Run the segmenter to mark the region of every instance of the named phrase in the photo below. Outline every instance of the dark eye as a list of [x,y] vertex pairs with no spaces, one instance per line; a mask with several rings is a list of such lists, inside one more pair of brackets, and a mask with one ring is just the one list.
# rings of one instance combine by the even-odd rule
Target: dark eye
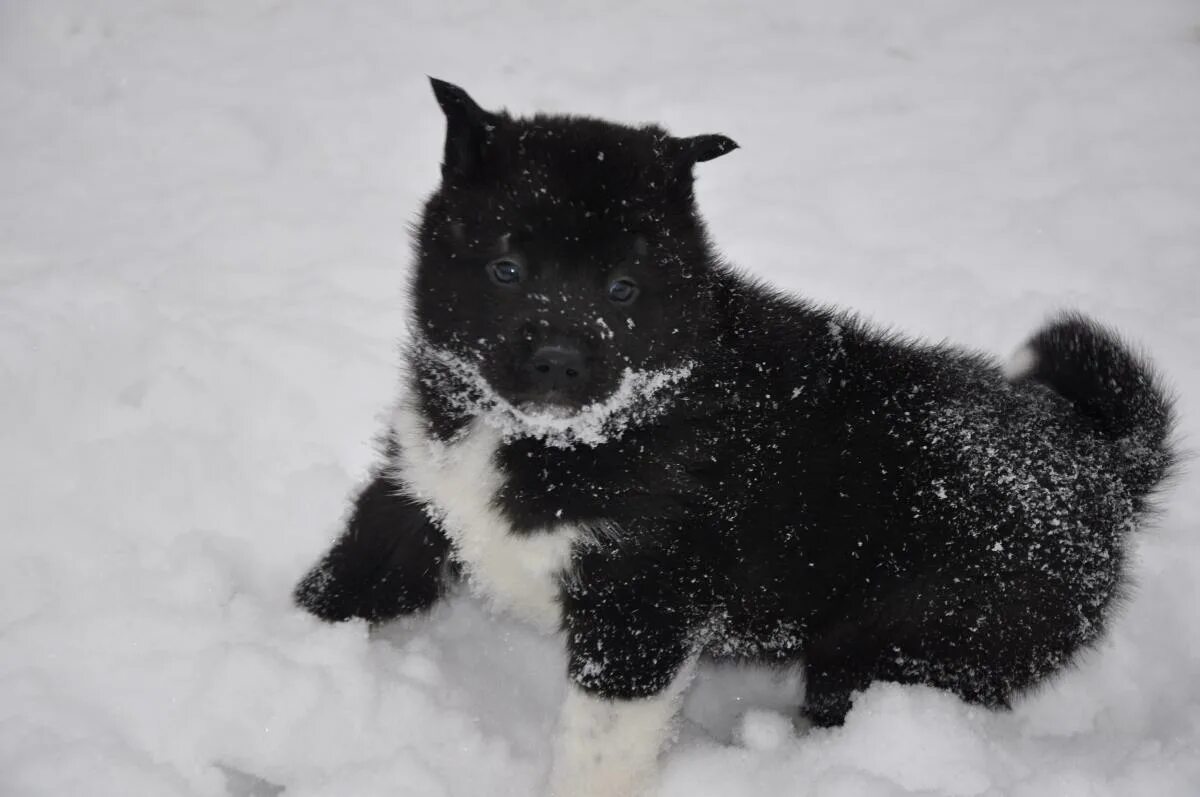
[[608,298],[615,303],[627,303],[632,301],[636,297],[638,290],[636,283],[629,279],[625,278],[621,278],[611,283],[608,289]]
[[514,284],[520,281],[522,275],[522,271],[520,265],[514,261],[509,259],[499,259],[488,264],[487,270],[494,282],[501,284]]

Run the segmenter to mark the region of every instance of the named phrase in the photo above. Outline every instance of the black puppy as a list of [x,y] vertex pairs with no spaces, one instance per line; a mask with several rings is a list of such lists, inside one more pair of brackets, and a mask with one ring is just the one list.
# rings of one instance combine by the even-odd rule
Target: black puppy
[[693,202],[693,166],[737,147],[723,135],[675,138],[656,126],[634,128],[589,118],[485,112],[459,88],[434,79],[433,89],[448,121],[441,185],[428,201],[417,234],[412,296],[413,334],[406,351],[408,387],[386,436],[386,460],[358,498],[347,531],[295,591],[298,604],[324,619],[381,621],[429,607],[459,573],[492,602],[564,635],[571,679],[550,786],[557,797],[630,795],[647,786],[692,662],[701,655],[803,665],[808,688],[804,713],[819,726],[841,723],[856,691],[877,679],[932,684],[993,708],[1057,670],[1099,636],[1126,579],[1126,542],[1171,464],[1171,407],[1150,369],[1109,332],[1080,316],[1063,316],[1035,336],[1007,374],[984,355],[905,341],[870,329],[850,315],[781,294],[731,271],[713,252]]

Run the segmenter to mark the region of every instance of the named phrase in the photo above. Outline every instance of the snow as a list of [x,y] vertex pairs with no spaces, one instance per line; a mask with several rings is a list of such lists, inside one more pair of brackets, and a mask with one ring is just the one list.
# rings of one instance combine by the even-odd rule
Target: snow
[[[436,179],[443,124],[424,75],[459,81],[484,105],[662,122],[681,135],[724,132],[742,145],[736,154],[699,166],[699,198],[717,242],[732,261],[774,284],[847,306],[904,331],[1008,354],[1056,307],[1087,310],[1142,343],[1180,393],[1181,438],[1194,446],[1200,426],[1200,15],[1188,0],[960,0],[743,3],[593,4],[240,2],[11,0],[0,5],[0,568],[0,795],[535,795],[547,771],[565,664],[557,641],[460,596],[432,613],[370,634],[362,624],[326,627],[290,607],[289,589],[336,533],[348,496],[374,459],[371,441],[394,398],[410,222]],[[799,679],[750,669],[701,669],[664,769],[660,795],[1195,795],[1200,789],[1200,475],[1181,472],[1155,525],[1136,536],[1135,585],[1107,642],[1009,713],[994,715],[929,689],[880,684],[863,693],[842,729],[798,731],[787,724]]]

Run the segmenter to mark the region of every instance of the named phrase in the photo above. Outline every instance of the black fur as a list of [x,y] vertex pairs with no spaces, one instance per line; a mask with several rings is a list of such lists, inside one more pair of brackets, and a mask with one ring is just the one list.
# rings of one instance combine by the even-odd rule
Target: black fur
[[[483,111],[460,89],[435,80],[435,92],[449,120],[441,186],[429,200],[418,231],[413,297],[417,340],[407,356],[421,412],[439,438],[453,440],[486,398],[470,380],[422,352],[427,345],[477,364],[494,394],[515,404],[540,400],[528,370],[541,346],[565,346],[583,353],[588,378],[544,400],[575,409],[607,398],[627,369],[655,370],[693,364],[689,376],[669,390],[669,404],[609,430],[608,440],[563,446],[532,437],[509,440],[496,457],[506,482],[494,500],[517,534],[540,534],[565,521],[609,530],[578,550],[560,596],[572,678],[583,687],[609,697],[641,697],[661,691],[693,652],[805,666],[808,716],[820,725],[841,723],[854,692],[877,679],[933,684],[993,707],[1059,669],[1100,634],[1126,579],[1126,539],[1171,463],[1171,408],[1147,366],[1101,326],[1067,315],[1033,338],[1033,370],[1011,383],[988,356],[881,335],[843,312],[817,306],[750,281],[717,261],[692,201],[692,166],[737,147],[721,135],[677,140],[656,126],[634,128],[581,117],[514,117]],[[325,619],[383,619],[428,606],[440,591],[450,545],[405,489],[376,478],[361,495],[347,533],[297,591],[297,602]],[[608,301],[606,290],[618,278],[634,281],[640,293],[628,305]],[[487,277],[495,261],[513,262],[521,281],[504,285]]]
[[359,494],[345,532],[317,566],[296,586],[296,601],[324,620],[338,622],[357,617],[378,622],[428,608],[441,596],[449,564],[449,542],[430,520],[417,502],[399,492],[381,472],[375,476]]

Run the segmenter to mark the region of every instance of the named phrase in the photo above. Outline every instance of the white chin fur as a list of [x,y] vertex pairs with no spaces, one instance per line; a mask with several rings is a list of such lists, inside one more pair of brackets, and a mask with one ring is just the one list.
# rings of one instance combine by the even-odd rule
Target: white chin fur
[[669,388],[687,378],[693,369],[691,362],[673,368],[651,371],[626,369],[618,386],[606,400],[585,406],[574,412],[560,407],[524,404],[517,406],[497,394],[475,364],[444,349],[423,344],[419,354],[445,368],[476,391],[481,398],[461,407],[466,414],[477,416],[507,439],[534,438],[556,447],[569,447],[579,444],[596,446],[621,433],[627,425],[655,417],[667,409],[669,402]]

